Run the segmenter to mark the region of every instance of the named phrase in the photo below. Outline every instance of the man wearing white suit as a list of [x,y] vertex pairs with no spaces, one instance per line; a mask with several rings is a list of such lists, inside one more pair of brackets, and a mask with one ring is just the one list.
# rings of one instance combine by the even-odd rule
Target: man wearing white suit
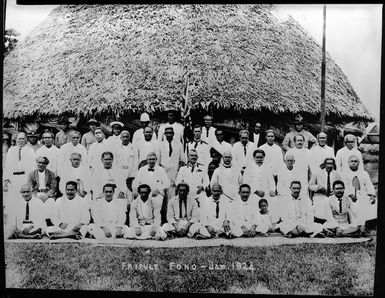
[[170,234],[182,237],[187,236],[190,238],[195,236],[198,231],[200,227],[199,220],[199,215],[198,204],[192,197],[188,195],[189,191],[189,186],[185,183],[180,183],[177,187],[177,191],[178,195],[174,197],[168,202],[167,215],[167,222],[162,227],[165,232]]
[[291,197],[284,200],[282,206],[281,218],[280,229],[283,234],[289,237],[308,236],[313,237],[317,236],[320,237],[324,237],[326,236],[322,233],[323,229],[322,225],[314,222],[313,210],[312,208],[311,201],[308,197],[304,196],[305,197],[300,196],[301,186],[301,181],[292,181],[290,187],[291,193]]
[[115,184],[104,184],[103,189],[104,199],[98,204],[97,208],[95,208],[93,216],[94,220],[94,223],[88,225],[88,232],[96,238],[96,239],[101,240],[108,238],[120,238],[123,236],[123,232],[128,228],[124,224],[126,220],[125,210],[120,207],[116,202],[117,198],[113,198],[115,189]]
[[214,184],[212,188],[212,196],[211,196],[201,204],[200,211],[200,226],[198,238],[207,238],[218,237],[222,235],[229,236],[231,232],[230,221],[230,200],[226,197],[222,195],[222,187],[218,184]]
[[251,190],[250,186],[246,184],[242,184],[239,188],[239,194],[240,198],[231,203],[230,221],[231,223],[231,232],[233,236],[238,237],[244,236],[247,237],[254,237],[258,233],[268,233],[268,225],[262,223],[262,221],[258,206],[259,200],[257,196],[253,194],[251,194]]
[[188,154],[188,162],[186,166],[182,166],[179,170],[175,183],[177,185],[183,182],[188,184],[190,189],[190,194],[193,199],[197,200],[199,207],[202,200],[206,200],[205,191],[204,191],[209,185],[209,178],[204,166],[197,162],[198,158],[198,151],[191,149]]
[[240,141],[235,143],[232,148],[233,163],[242,168],[243,169],[247,168],[248,165],[252,164],[254,160],[253,155],[253,153],[257,148],[253,142],[249,141],[249,132],[246,130],[241,130],[239,133]]
[[239,182],[241,173],[241,168],[240,168],[232,163],[232,156],[231,151],[225,151],[222,157],[222,161],[219,167],[215,169],[211,179],[211,184],[210,182],[211,187],[216,183],[217,183],[223,186],[223,195],[227,196],[233,200],[238,197],[239,186]]
[[130,227],[125,227],[124,238],[135,239],[148,239],[153,238],[157,240],[163,240],[168,236],[163,230],[161,226],[161,222],[160,205],[156,202],[154,198],[150,196],[151,189],[148,184],[143,184],[138,187],[136,191],[140,194],[131,204],[129,216],[130,216]]

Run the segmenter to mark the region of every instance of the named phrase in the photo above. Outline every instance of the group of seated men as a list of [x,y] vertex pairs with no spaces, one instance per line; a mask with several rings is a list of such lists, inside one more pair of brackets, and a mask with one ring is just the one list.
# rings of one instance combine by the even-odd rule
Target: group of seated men
[[[206,116],[204,127],[193,126],[194,139],[184,146],[181,124],[171,121],[161,126],[157,136],[147,121],[142,121],[144,126],[133,135],[134,144],[130,142],[130,132],[122,129],[123,123],[113,122],[113,135],[106,139],[103,130],[99,127],[94,128],[95,141],[86,148],[80,144],[81,134],[72,130],[70,140],[59,148],[53,145],[54,136],[49,132],[43,134],[44,145],[35,151],[27,145],[25,132],[17,135],[16,146],[11,147],[7,154],[4,175],[6,192],[5,205],[5,237],[10,238],[40,238],[45,234],[53,239],[67,237],[78,239],[85,237],[100,239],[120,237],[132,239],[161,239],[184,236],[204,239],[223,235],[227,237],[252,237],[258,234],[267,235],[272,232],[279,232],[288,237],[303,236],[317,237],[334,236],[360,236],[366,234],[365,224],[377,217],[375,190],[368,174],[363,168],[361,152],[355,147],[356,139],[351,134],[345,137],[345,146],[334,155],[333,149],[326,145],[327,136],[324,132],[317,135],[317,142],[310,150],[304,147],[311,135],[300,127],[286,136],[290,141],[283,150],[275,142],[275,130],[265,130],[265,143],[258,147],[255,142],[250,141],[249,132],[245,130],[239,132],[239,142],[231,145],[223,140],[223,131],[211,126],[212,117]],[[150,120],[148,116],[140,119]]]

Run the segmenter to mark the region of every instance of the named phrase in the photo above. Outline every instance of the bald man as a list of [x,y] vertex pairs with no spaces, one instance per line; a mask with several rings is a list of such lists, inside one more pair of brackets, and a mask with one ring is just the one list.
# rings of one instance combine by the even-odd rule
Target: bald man
[[362,171],[364,169],[363,165],[363,161],[361,152],[357,149],[357,140],[355,136],[351,134],[347,134],[344,138],[345,147],[344,147],[337,151],[336,157],[336,161],[337,171],[338,169],[341,173],[344,171],[349,168],[348,161],[350,156],[355,155],[356,155],[359,160],[359,167]]
[[210,184],[212,189],[214,184],[218,184],[223,185],[223,194],[228,197],[232,200],[238,197],[238,192],[241,172],[241,168],[237,165],[234,165],[232,161],[232,155],[231,151],[225,151],[222,156],[222,160],[219,167],[215,169],[211,179],[211,183]]
[[40,239],[42,234],[45,233],[46,227],[46,223],[44,220],[42,209],[44,209],[43,202],[34,196],[32,192],[31,186],[27,184],[23,184],[20,189],[20,192],[18,196],[14,198],[15,204],[12,206],[7,206],[4,212],[6,216],[6,219],[4,223],[4,235],[6,239],[12,238],[33,239]]
[[317,136],[318,144],[313,146],[310,150],[309,154],[310,156],[311,163],[310,165],[312,174],[313,173],[317,173],[326,158],[333,158],[334,160],[334,149],[331,147],[327,145],[327,134],[323,132],[320,132]]

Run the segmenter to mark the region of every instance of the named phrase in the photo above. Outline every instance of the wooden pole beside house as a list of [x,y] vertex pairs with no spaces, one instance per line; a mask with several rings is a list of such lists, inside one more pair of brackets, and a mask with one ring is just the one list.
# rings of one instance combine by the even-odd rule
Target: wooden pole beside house
[[325,106],[325,84],[326,64],[325,54],[326,36],[326,5],[324,5],[323,8],[323,26],[322,47],[322,53],[321,74],[321,115],[320,119],[321,125],[321,132],[324,132],[325,128],[325,113],[326,115]]

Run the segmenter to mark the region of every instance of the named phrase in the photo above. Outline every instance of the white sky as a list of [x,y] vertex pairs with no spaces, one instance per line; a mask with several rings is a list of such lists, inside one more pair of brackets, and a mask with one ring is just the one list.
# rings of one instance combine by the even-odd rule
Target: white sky
[[[381,51],[382,23],[382,4],[357,5],[327,5],[327,15],[326,48],[332,57],[345,73],[360,98],[375,118],[379,121],[380,109]],[[47,5],[16,5],[16,0],[7,1],[6,28],[14,28],[24,37],[40,23],[44,20],[50,11],[57,6]],[[320,44],[322,37],[322,5],[277,5],[279,12],[283,15],[292,15]]]

